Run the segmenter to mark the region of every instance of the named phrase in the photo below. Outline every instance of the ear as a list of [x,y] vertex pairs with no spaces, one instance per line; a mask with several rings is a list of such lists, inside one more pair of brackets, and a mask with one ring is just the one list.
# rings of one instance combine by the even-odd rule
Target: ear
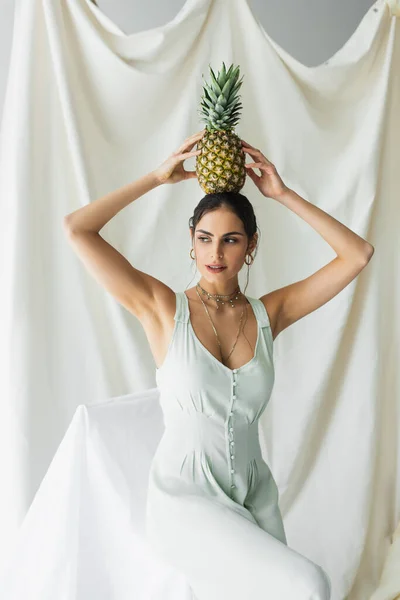
[[255,233],[253,237],[249,243],[248,250],[251,254],[255,248],[256,248],[258,239],[258,233]]

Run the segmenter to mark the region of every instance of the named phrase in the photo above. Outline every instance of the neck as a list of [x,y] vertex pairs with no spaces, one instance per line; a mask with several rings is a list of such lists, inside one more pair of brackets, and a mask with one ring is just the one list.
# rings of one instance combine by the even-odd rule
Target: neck
[[239,286],[238,281],[236,276],[236,278],[225,283],[224,282],[218,283],[210,282],[202,277],[198,283],[203,289],[210,294],[215,295],[219,295],[232,296],[235,292]]

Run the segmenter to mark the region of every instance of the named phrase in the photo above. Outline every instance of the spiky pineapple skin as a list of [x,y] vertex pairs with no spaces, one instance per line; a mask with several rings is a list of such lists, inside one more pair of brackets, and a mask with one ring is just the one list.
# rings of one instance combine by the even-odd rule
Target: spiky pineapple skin
[[206,194],[220,192],[239,192],[245,184],[246,174],[245,163],[246,159],[240,138],[233,131],[212,129],[211,131],[207,130],[197,144],[197,150],[201,150],[200,154],[196,156],[196,171],[198,182],[201,188]]

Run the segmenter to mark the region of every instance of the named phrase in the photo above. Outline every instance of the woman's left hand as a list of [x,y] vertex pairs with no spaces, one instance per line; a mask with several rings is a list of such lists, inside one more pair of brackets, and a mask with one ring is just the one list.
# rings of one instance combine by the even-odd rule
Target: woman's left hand
[[[245,164],[248,174],[264,196],[274,199],[278,199],[281,194],[288,190],[278,173],[275,165],[266,158],[261,151],[255,148],[243,140],[241,140],[243,150],[251,156],[255,162]],[[255,173],[254,168],[258,169],[262,172],[260,176]]]

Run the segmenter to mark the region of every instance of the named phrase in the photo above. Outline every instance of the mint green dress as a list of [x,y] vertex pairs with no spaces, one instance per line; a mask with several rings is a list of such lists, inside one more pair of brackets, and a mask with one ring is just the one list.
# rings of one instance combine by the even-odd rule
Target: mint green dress
[[158,555],[185,575],[196,600],[326,600],[330,599],[331,585],[329,577],[321,567],[288,546],[279,505],[278,488],[269,467],[262,458],[258,429],[258,422],[268,403],[274,383],[273,340],[268,315],[262,300],[247,297],[259,325],[254,357],[240,368],[230,369],[213,356],[197,337],[191,324],[188,298],[184,292],[177,292],[174,330],[164,363],[156,372],[165,429],[152,461],[149,478],[146,512],[146,532],[148,541]]

